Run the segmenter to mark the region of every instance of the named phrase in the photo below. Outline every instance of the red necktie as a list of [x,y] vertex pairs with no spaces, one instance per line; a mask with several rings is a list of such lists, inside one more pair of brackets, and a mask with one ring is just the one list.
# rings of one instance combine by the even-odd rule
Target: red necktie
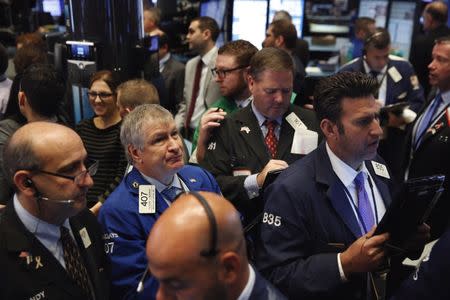
[[191,99],[189,108],[188,113],[185,120],[185,127],[186,129],[190,128],[191,119],[195,108],[196,100],[198,96],[199,92],[200,82],[203,64],[202,60],[200,59],[196,67],[196,69],[193,86]]
[[277,138],[275,134],[275,130],[277,122],[272,120],[272,121],[265,120],[265,125],[267,129],[267,133],[265,137],[265,142],[269,151],[271,155],[271,158],[275,158],[276,153],[277,149],[277,142],[278,142]]

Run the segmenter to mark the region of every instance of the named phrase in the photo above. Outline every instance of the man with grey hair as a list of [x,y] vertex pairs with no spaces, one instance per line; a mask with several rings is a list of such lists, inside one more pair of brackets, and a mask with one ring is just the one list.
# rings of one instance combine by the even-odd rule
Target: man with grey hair
[[154,299],[158,286],[157,281],[151,276],[147,276],[143,284],[143,289],[142,293],[137,293],[137,288],[142,275],[147,267],[147,260],[145,254],[145,242],[150,231],[157,218],[171,205],[177,195],[183,191],[208,191],[220,194],[220,190],[213,176],[199,167],[184,165],[183,156],[182,142],[171,113],[159,105],[151,104],[145,104],[137,107],[125,117],[121,129],[121,141],[125,149],[127,156],[133,167],[113,193],[109,196],[100,211],[99,220],[105,230],[105,239],[106,251],[112,261],[112,299]]
[[[274,170],[285,168],[291,163],[302,157],[317,146],[319,129],[314,112],[291,105],[290,101],[293,85],[293,63],[289,54],[283,50],[269,47],[259,51],[251,58],[248,80],[248,86],[253,98],[252,103],[234,114],[226,117],[210,139],[202,165],[215,176],[226,198],[230,200],[243,215],[247,223],[261,213],[263,204],[260,195],[267,173]],[[308,148],[301,146],[308,144]]]

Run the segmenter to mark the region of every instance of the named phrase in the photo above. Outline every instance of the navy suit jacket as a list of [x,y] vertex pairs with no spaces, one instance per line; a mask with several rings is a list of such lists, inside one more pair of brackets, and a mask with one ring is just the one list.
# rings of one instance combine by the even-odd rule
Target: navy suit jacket
[[[362,234],[352,208],[345,193],[344,186],[334,172],[323,142],[319,147],[301,160],[296,162],[283,172],[279,176],[267,189],[265,193],[265,201],[264,214],[261,227],[261,239],[262,245],[257,250],[257,265],[261,272],[290,299],[361,299],[365,292],[367,275],[354,276],[346,283],[342,282],[338,268],[337,253],[342,252]],[[366,162],[366,166],[370,173],[387,207],[391,201],[389,189],[389,179],[376,175],[370,162]],[[378,156],[376,160],[383,163]]]
[[266,280],[255,270],[255,283],[249,298],[248,300],[285,300],[288,299],[284,296],[274,287]]
[[[412,110],[416,112],[418,111],[423,107],[425,98],[422,87],[418,83],[414,70],[409,62],[397,56],[390,55],[388,63],[387,70],[393,67],[397,69],[398,73],[401,75],[401,79],[397,82],[387,71],[386,74],[387,81],[386,92],[386,100],[385,105],[394,104],[400,102],[409,102]],[[347,71],[354,72],[360,72],[365,73],[363,61],[364,61],[363,57],[359,57],[349,62],[342,67],[339,72]],[[416,83],[417,80],[417,84],[411,84]]]

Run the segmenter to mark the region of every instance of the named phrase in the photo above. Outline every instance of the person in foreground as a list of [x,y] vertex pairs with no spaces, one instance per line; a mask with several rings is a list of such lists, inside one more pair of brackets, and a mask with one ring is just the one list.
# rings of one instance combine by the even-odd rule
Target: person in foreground
[[92,178],[98,166],[97,162],[88,163],[87,154],[80,137],[72,130],[67,127],[49,122],[32,122],[18,129],[5,146],[4,165],[5,173],[15,188],[14,200],[8,203],[0,221],[0,265],[2,269],[0,273],[0,299],[58,299],[83,300],[88,299],[105,300],[109,299],[109,266],[104,250],[101,229],[94,216],[86,207],[86,192],[93,184]]
[[226,300],[281,300],[286,299],[249,264],[246,253],[246,246],[239,214],[228,200],[216,194],[204,192],[194,193],[181,194],[179,198],[158,220],[154,226],[147,241],[147,255],[151,274],[159,280],[157,299],[203,299]]

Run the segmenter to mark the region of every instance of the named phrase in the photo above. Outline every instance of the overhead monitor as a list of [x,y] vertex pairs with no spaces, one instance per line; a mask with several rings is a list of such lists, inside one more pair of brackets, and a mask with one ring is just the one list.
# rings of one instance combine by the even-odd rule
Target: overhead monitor
[[361,0],[360,3],[358,17],[369,17],[375,19],[376,23],[376,27],[381,27],[385,28],[386,24],[388,5],[388,1],[376,0]]
[[297,31],[297,35],[302,38],[304,13],[304,8],[305,0],[269,0],[269,23],[271,22],[276,11],[283,10],[287,11],[291,15],[293,24],[294,24]]
[[391,46],[396,54],[405,58],[405,59],[409,59],[409,56],[414,25],[414,19],[416,6],[416,2],[402,1],[394,1],[391,5],[389,22],[388,23],[388,28],[391,38]]
[[221,32],[216,42],[219,47],[224,43],[223,31],[224,17],[225,19],[226,0],[209,0],[202,2],[200,5],[200,16],[207,16],[212,18],[215,19],[218,24],[219,28]]
[[46,12],[50,13],[53,17],[60,17],[62,14],[62,5],[60,0],[42,0],[42,7],[44,12]]
[[265,32],[267,17],[267,7],[268,5],[267,0],[235,0],[233,7],[232,40],[243,39],[249,41],[258,48],[260,49],[262,43],[265,38]]

